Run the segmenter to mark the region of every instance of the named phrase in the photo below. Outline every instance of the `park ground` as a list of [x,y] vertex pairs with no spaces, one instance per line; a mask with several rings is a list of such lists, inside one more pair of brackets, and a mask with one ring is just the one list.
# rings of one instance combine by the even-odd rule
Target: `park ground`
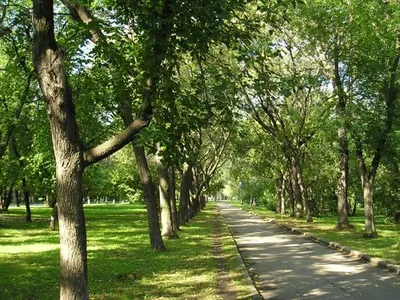
[[[188,224],[182,227],[178,239],[165,240],[167,251],[159,253],[153,252],[149,245],[146,211],[144,205],[120,205],[86,205],[85,212],[87,221],[89,286],[91,299],[221,299],[227,295],[233,295],[238,298],[246,298],[249,293],[234,243],[215,206],[211,204]],[[36,207],[32,209],[33,223],[25,223],[23,208],[13,208],[6,214],[0,214],[0,299],[57,299],[59,291],[58,284],[59,244],[58,232],[48,230],[50,212],[50,208]]]
[[[159,253],[151,251],[148,240],[146,211],[144,205],[86,205],[85,212],[87,221],[89,282],[91,299],[247,299],[251,293],[238,258],[237,249],[224,220],[215,204],[210,202],[207,208],[181,229],[178,239],[165,240],[167,251]],[[59,244],[58,233],[48,229],[50,209],[36,206],[33,210],[33,223],[24,222],[24,209],[12,207],[8,213],[0,214],[0,299],[58,299],[58,284]],[[317,217],[312,225],[302,220],[296,220],[270,212],[260,208],[253,209],[244,205],[244,208],[264,217],[273,218],[287,226],[299,228],[331,241],[335,241],[373,256],[379,257],[391,263],[399,264],[400,258],[398,243],[400,239],[399,226],[391,223],[383,218],[377,217],[378,238],[365,240],[362,236],[362,212],[352,219],[353,229],[339,232],[334,229],[335,217]]]

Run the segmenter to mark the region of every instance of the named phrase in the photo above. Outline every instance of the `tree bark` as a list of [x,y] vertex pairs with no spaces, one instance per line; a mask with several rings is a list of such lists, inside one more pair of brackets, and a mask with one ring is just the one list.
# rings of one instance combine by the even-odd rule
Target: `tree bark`
[[187,224],[185,223],[189,221],[189,206],[190,198],[191,172],[191,167],[188,163],[184,163],[183,168],[180,193],[179,213],[179,217],[180,225],[182,225]]
[[280,208],[280,212],[283,216],[284,215],[286,210],[285,203],[285,189],[286,183],[288,180],[288,175],[289,174],[285,173],[282,178],[281,193]]
[[349,228],[350,224],[348,216],[348,193],[349,171],[349,154],[347,134],[348,123],[346,113],[346,98],[339,70],[339,59],[337,49],[335,49],[334,68],[334,84],[338,98],[338,102],[336,107],[336,111],[341,125],[338,129],[339,159],[339,175],[337,193],[337,206],[338,214],[337,229],[340,230]]
[[84,168],[110,155],[134,139],[139,132],[150,123],[151,111],[146,111],[133,123],[126,129],[99,146],[86,150],[82,149],[75,117],[75,109],[72,99],[71,89],[68,83],[64,52],[58,48],[54,35],[53,0],[33,0],[33,26],[34,30],[33,43],[33,61],[38,77],[40,87],[47,105],[47,110],[50,126],[54,153],[56,164],[56,187],[59,221],[60,243],[60,299],[75,299],[84,300],[88,299],[86,239],[86,231],[83,207],[82,177]]
[[363,193],[364,205],[364,214],[365,230],[364,237],[378,237],[375,226],[375,222],[373,210],[373,190],[374,176],[371,176],[371,172],[368,174],[362,150],[361,143],[358,141],[356,141],[356,153],[359,165],[359,170],[360,174]]
[[174,239],[175,235],[172,224],[172,216],[170,202],[171,202],[169,197],[170,195],[169,188],[168,167],[164,166],[158,159],[157,165],[158,169],[159,187],[160,206],[161,210],[161,223],[162,227],[161,234],[162,236]]
[[175,170],[174,166],[171,166],[168,171],[169,173],[169,196],[171,209],[173,232],[174,230],[176,236],[179,229],[179,225],[177,209],[176,196],[176,185],[175,174]]
[[26,210],[26,216],[25,218],[26,222],[32,222],[31,212],[30,205],[30,196],[29,192],[27,188],[26,179],[24,176],[22,180],[22,185],[24,201],[25,206]]
[[364,207],[365,226],[365,230],[364,237],[377,237],[377,232],[376,232],[374,215],[373,210],[373,182],[368,180],[366,180],[363,184]]
[[313,222],[310,205],[308,197],[308,192],[306,187],[305,186],[303,181],[302,170],[299,159],[295,159],[295,165],[296,165],[295,169],[297,176],[296,176],[301,193],[304,205],[306,212],[306,221],[309,222]]
[[[147,211],[148,219],[149,232],[150,244],[153,251],[163,251],[165,248],[161,235],[158,215],[157,204],[156,191],[152,180],[152,176],[148,165],[144,147],[136,144],[134,140],[131,144],[132,144],[133,149],[141,183]],[[133,114],[131,105],[125,103],[125,105],[121,104],[119,108],[121,117],[126,127],[133,122]]]
[[164,251],[165,247],[161,235],[159,221],[158,217],[157,202],[155,189],[154,185],[152,181],[152,177],[148,166],[146,157],[144,147],[139,145],[134,145],[134,151],[135,157],[138,168],[143,191],[146,202],[146,206],[148,215],[148,221],[150,240],[151,246],[154,251]]
[[287,182],[287,188],[288,192],[289,202],[290,208],[289,206],[290,212],[290,217],[294,217],[295,215],[295,202],[293,188],[293,177],[290,171],[289,174],[289,178]]
[[282,198],[283,191],[282,188],[284,180],[283,179],[283,175],[281,172],[275,182],[276,190],[276,211],[277,213],[281,213],[282,200],[283,196]]
[[301,192],[300,186],[298,180],[295,157],[294,159],[293,157],[291,160],[291,167],[292,177],[294,185],[294,198],[296,206],[296,218],[302,218],[303,216],[303,206]]

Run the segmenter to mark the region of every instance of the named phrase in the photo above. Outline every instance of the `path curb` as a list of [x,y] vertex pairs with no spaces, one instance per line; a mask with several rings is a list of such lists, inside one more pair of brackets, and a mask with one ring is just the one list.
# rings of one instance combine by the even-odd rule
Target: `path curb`
[[259,215],[257,213],[240,208],[240,209],[250,213],[251,214],[259,217],[268,222],[273,223],[290,231],[296,234],[301,235],[305,238],[328,247],[342,252],[350,255],[374,266],[379,268],[388,270],[388,271],[400,276],[400,265],[390,264],[380,258],[371,256],[367,254],[362,253],[358,250],[354,250],[346,246],[344,246],[338,243],[329,241],[325,239],[315,236],[310,233],[301,231],[300,229],[293,227],[293,228],[278,222],[274,219]]

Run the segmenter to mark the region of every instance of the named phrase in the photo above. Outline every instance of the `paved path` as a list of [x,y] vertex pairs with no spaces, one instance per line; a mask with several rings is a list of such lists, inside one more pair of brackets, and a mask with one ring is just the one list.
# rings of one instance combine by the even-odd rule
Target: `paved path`
[[254,216],[247,212],[233,207],[228,204],[219,202],[218,205],[225,220],[231,230],[242,255],[249,264],[251,270],[256,274],[256,283],[260,292],[265,299],[353,299],[368,300],[400,300],[400,277],[362,262],[357,259],[308,240],[303,237],[292,233],[274,224]]

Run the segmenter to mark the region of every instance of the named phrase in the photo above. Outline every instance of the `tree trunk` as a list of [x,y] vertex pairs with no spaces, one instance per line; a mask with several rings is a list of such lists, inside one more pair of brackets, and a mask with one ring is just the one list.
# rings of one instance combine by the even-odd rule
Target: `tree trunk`
[[20,207],[20,195],[18,191],[19,190],[15,190],[15,194],[16,204],[17,207]]
[[334,72],[334,83],[338,98],[336,109],[341,125],[338,129],[339,158],[339,172],[340,174],[338,182],[337,201],[338,216],[337,227],[340,230],[349,228],[350,224],[348,216],[348,199],[349,155],[347,135],[346,106],[346,98],[341,79],[339,69],[339,59],[337,51],[335,51]]
[[30,197],[29,192],[27,188],[26,179],[27,178],[23,177],[22,182],[22,186],[23,192],[24,202],[26,209],[26,222],[32,222],[31,212],[30,205]]
[[56,185],[60,232],[60,299],[88,299],[86,237],[86,232],[83,208],[82,185],[83,159],[75,116],[74,106],[72,101],[71,90],[67,82],[65,61],[63,51],[58,48],[54,37],[53,0],[34,0],[33,10],[34,40],[34,65],[39,78],[40,87],[46,99],[48,116],[52,135],[52,140],[56,163]]
[[52,209],[50,220],[50,227],[49,225],[50,230],[54,231],[56,230],[56,226],[58,222],[58,214],[57,203],[55,199],[54,199],[50,201],[50,205],[49,205]]
[[302,171],[301,166],[299,160],[296,159],[295,162],[296,166],[295,171],[296,171],[298,184],[301,192],[304,203],[304,205],[306,212],[306,221],[309,222],[313,222],[310,205],[309,201],[308,196],[307,188],[305,186],[303,182]]
[[290,172],[289,173],[289,178],[287,182],[287,188],[289,200],[290,217],[294,217],[295,215],[295,202],[293,188],[293,178]]
[[148,221],[149,231],[151,246],[154,251],[164,251],[165,247],[162,239],[160,229],[158,215],[156,194],[154,185],[152,181],[152,177],[148,166],[144,148],[145,147],[137,145],[133,147],[137,165],[139,170],[140,178],[146,202],[146,206],[148,215]]
[[278,178],[277,178],[275,182],[276,188],[276,211],[277,213],[281,213],[282,200],[283,196],[282,198],[283,191],[282,188],[284,180],[283,179],[283,174],[280,173]]
[[160,161],[157,162],[158,166],[159,190],[160,203],[161,213],[161,222],[162,228],[161,235],[165,237],[172,238],[176,236],[173,230],[172,221],[172,216],[169,197],[170,195],[169,188],[168,167],[164,166]]
[[179,214],[179,219],[180,225],[184,225],[189,219],[189,209],[190,195],[190,191],[191,179],[190,181],[191,173],[191,168],[189,164],[188,163],[184,163],[183,168],[180,193]]
[[339,152],[339,165],[340,175],[338,183],[337,203],[338,213],[337,229],[340,230],[344,229],[349,228],[350,224],[348,216],[348,184],[349,162],[349,154],[347,138],[346,127],[344,126],[338,129],[338,137],[340,149]]
[[179,229],[179,225],[177,209],[176,196],[176,185],[175,174],[175,170],[174,166],[171,166],[168,171],[169,171],[169,195],[172,218],[172,222],[173,230],[176,236]]
[[[161,235],[158,215],[156,191],[152,180],[152,176],[147,161],[145,151],[143,146],[135,145],[134,141],[130,144],[132,144],[133,149],[141,183],[147,211],[150,242],[151,246],[154,251],[163,251],[165,248]],[[121,104],[119,108],[121,117],[126,127],[133,122],[133,114],[131,105],[125,103],[125,105]],[[144,101],[152,101],[148,97],[146,91],[143,97]]]
[[296,162],[294,158],[292,158],[291,164],[292,164],[291,168],[293,183],[294,181],[294,197],[296,205],[296,218],[302,218],[303,216],[303,205],[302,201],[301,192],[300,186],[298,180],[296,166]]
[[285,205],[285,189],[286,183],[288,179],[288,175],[286,172],[282,177],[281,193],[280,208],[280,212],[283,216],[285,213],[286,208]]
[[370,238],[371,237],[377,237],[377,233],[375,227],[375,222],[373,210],[373,181],[371,180],[366,180],[363,183],[364,208],[365,226],[365,230],[364,237]]

